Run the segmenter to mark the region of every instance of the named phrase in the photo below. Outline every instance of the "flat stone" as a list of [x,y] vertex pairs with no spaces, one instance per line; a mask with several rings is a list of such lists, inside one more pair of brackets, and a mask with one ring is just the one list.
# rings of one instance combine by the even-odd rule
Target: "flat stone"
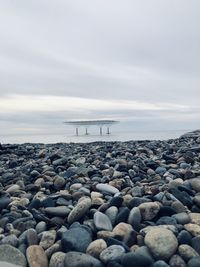
[[16,184],[12,185],[5,191],[10,194],[11,194],[19,190],[20,190],[20,186]]
[[125,249],[122,246],[118,245],[112,245],[110,246],[101,252],[100,256],[100,260],[104,263],[106,264],[111,261],[116,261],[120,259],[125,253]]
[[77,221],[85,215],[85,214],[89,209],[91,205],[91,200],[90,198],[86,198],[81,201],[79,202],[78,203],[69,214],[68,217],[68,223],[72,224],[73,222]]
[[146,245],[149,249],[152,254],[155,258],[155,259],[162,260],[168,260],[175,252],[177,248],[178,244],[177,240],[175,236],[171,231],[166,229],[162,229],[155,227],[155,229],[150,230],[146,235],[144,241]]
[[51,231],[46,231],[42,233],[42,237],[40,242],[39,245],[45,250],[52,246],[54,243],[56,239],[56,231],[54,230],[49,230]]
[[119,190],[113,186],[106,184],[100,183],[96,185],[96,189],[102,192],[107,192],[111,194],[114,194],[119,193]]
[[28,261],[29,267],[48,267],[48,260],[47,255],[46,255],[44,250],[41,246],[37,245],[32,245],[34,246],[29,246],[26,251],[26,256]]
[[174,218],[175,218],[178,224],[185,224],[190,223],[191,220],[189,215],[185,212],[180,212],[182,213],[178,213],[171,216]]
[[112,206],[108,208],[105,212],[105,213],[109,218],[111,222],[112,225],[116,224],[115,223],[118,212],[118,208],[114,206]]
[[122,262],[123,266],[130,267],[147,267],[151,266],[152,262],[152,260],[145,254],[143,255],[139,253],[135,253],[138,251],[136,249],[136,252],[131,252],[124,254],[122,258]]
[[28,266],[27,265],[26,259],[24,255],[21,252],[21,251],[16,248],[9,245],[0,245],[0,260],[4,262],[13,264],[18,265],[24,267]]
[[0,242],[0,244],[7,244],[12,246],[17,247],[18,243],[18,237],[17,239],[16,235],[12,234],[11,235],[5,236]]
[[26,238],[28,246],[34,245],[38,245],[38,238],[36,230],[32,228],[31,228],[27,230],[26,234]]
[[91,242],[87,248],[86,253],[96,258],[99,258],[100,253],[107,248],[107,246],[106,242],[102,239],[96,239],[95,241]]
[[8,206],[11,201],[12,200],[8,197],[1,197],[0,200],[0,211]]
[[147,203],[143,203],[139,205],[140,212],[142,216],[143,220],[152,220],[158,213],[160,209],[160,205],[156,202],[145,202]]
[[73,251],[86,252],[86,250],[89,245],[92,241],[91,233],[84,227],[75,227],[77,228],[72,228],[63,233],[61,241],[63,249],[65,252],[69,251]]
[[190,246],[186,244],[182,244],[184,245],[180,245],[178,248],[178,251],[180,255],[186,262],[190,260],[190,259],[194,257],[199,256],[199,254]]
[[185,223],[184,228],[194,236],[199,236],[200,234],[200,226],[196,224],[188,223],[190,224],[186,224]]
[[90,267],[88,266],[95,267],[103,267],[102,263],[97,259],[87,254],[86,254],[79,252],[70,252],[66,253],[63,267]]
[[49,265],[49,267],[63,267],[65,256],[66,254],[62,252],[59,251],[59,252],[54,253],[51,257]]
[[71,210],[68,207],[64,206],[59,206],[55,207],[48,207],[44,209],[46,214],[52,216],[65,217],[69,214]]
[[102,230],[111,231],[112,229],[112,225],[110,220],[109,217],[101,212],[97,211],[96,213],[95,211],[94,218],[94,222],[95,226],[98,230]]

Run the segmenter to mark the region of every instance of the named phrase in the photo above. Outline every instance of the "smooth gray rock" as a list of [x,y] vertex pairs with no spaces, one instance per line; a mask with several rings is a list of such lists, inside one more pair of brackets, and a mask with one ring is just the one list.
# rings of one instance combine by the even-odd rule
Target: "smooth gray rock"
[[0,260],[5,262],[10,263],[21,266],[22,267],[26,267],[27,265],[26,259],[24,255],[16,248],[9,245],[0,245]]
[[103,267],[103,264],[97,259],[87,254],[86,254],[79,252],[68,252],[66,254],[63,267]]
[[99,230],[113,231],[112,230],[112,225],[110,220],[109,217],[101,212],[97,211],[94,215],[94,221],[95,227]]
[[107,192],[111,194],[115,194],[119,192],[119,190],[113,186],[112,186],[108,184],[106,184],[100,183],[96,185],[96,189],[102,192]]
[[116,261],[120,259],[124,254],[125,253],[125,249],[122,246],[118,245],[112,245],[110,246],[101,252],[100,256],[100,260],[104,263],[106,264],[111,261]]

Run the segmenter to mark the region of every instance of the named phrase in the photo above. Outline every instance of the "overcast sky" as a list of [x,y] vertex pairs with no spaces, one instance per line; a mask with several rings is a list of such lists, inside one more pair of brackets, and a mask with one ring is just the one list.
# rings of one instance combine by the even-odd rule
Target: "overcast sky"
[[0,124],[2,133],[18,132],[22,131],[35,132],[46,126],[52,127],[61,124],[63,120],[74,119],[117,119],[123,122],[131,122],[134,127],[141,129],[186,129],[199,128],[200,112],[200,31],[199,0],[75,0],[0,0]]

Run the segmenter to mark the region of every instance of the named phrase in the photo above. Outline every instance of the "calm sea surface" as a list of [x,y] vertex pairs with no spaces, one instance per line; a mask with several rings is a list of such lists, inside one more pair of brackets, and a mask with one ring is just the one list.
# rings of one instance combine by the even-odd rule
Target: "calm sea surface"
[[82,132],[79,136],[75,136],[72,132],[61,134],[38,134],[32,135],[28,134],[14,135],[1,135],[0,138],[2,144],[11,143],[18,143],[16,144],[25,143],[53,143],[64,142],[68,143],[72,142],[76,143],[80,143],[100,141],[118,141],[141,140],[164,140],[181,137],[179,136],[189,131],[187,130],[168,130],[166,131],[125,131],[123,132],[115,131],[109,135],[105,134],[101,136],[96,133],[91,133],[88,135],[83,134]]

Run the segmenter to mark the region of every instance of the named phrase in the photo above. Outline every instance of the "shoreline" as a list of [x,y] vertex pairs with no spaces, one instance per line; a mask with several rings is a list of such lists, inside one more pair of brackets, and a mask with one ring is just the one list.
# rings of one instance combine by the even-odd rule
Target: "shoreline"
[[13,144],[3,144],[0,150],[0,267],[4,266],[5,262],[12,264],[7,266],[28,266],[54,267],[85,267],[89,266],[100,267],[166,267],[179,265],[184,266],[193,266],[200,258],[200,131],[198,130],[183,135],[179,138],[164,140],[98,141],[87,143],[61,143],[47,144],[35,143]]

